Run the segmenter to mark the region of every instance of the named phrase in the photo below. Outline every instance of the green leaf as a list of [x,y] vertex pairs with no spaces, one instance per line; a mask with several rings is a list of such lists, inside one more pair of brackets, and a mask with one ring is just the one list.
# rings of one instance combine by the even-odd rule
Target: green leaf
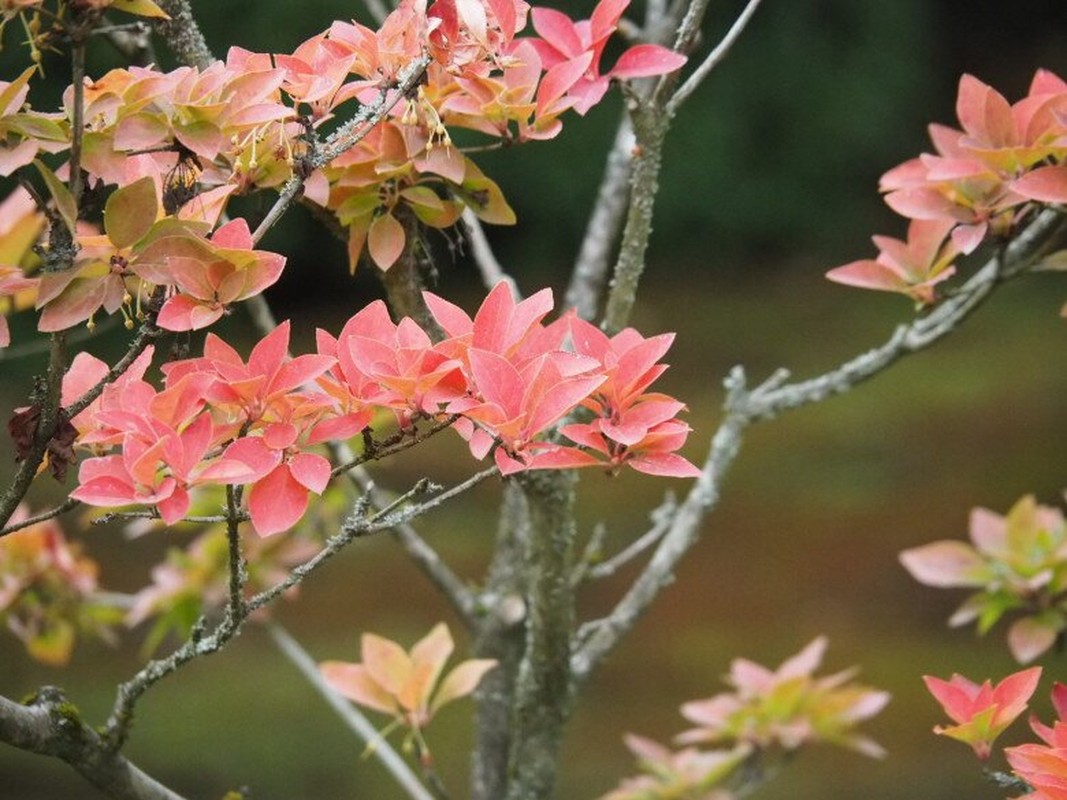
[[65,184],[59,180],[53,171],[39,159],[35,159],[33,163],[42,177],[56,204],[57,210],[64,221],[72,237],[75,235],[76,222],[78,213],[76,203],[73,196]]
[[989,631],[1006,612],[1020,605],[1020,601],[1013,596],[1004,592],[998,592],[986,596],[977,624],[979,633],[983,635]]
[[107,200],[104,213],[104,227],[112,243],[119,249],[131,247],[147,234],[157,219],[159,209],[154,181],[150,176],[146,176],[129,185],[115,190]]
[[50,141],[67,141],[68,137],[66,129],[62,125],[51,119],[33,114],[21,113],[8,119],[7,123],[10,128],[28,138]]
[[468,160],[466,174],[463,184],[456,189],[456,193],[463,201],[481,220],[490,224],[513,225],[516,221],[516,215],[506,201],[498,185],[482,173],[472,162]]
[[376,188],[372,191],[362,191],[346,198],[335,208],[335,213],[340,223],[344,226],[350,225],[355,219],[371,214],[382,204]]
[[441,198],[430,188],[426,186],[412,186],[402,190],[400,194],[406,201],[414,207],[423,207],[435,210],[441,210],[443,206]]
[[428,226],[440,229],[452,226],[459,218],[462,212],[462,206],[455,201],[441,199],[431,188],[424,186],[413,186],[399,192],[402,198],[415,214],[419,221]]

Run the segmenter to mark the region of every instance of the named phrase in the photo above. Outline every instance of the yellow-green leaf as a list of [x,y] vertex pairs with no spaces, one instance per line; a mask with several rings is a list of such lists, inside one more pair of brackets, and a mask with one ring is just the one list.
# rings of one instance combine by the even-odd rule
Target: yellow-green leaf
[[104,226],[110,240],[118,249],[131,247],[148,233],[158,216],[158,204],[154,180],[150,176],[146,176],[129,185],[115,190],[107,200],[104,213]]
[[55,174],[50,168],[38,159],[35,159],[33,163],[38,170],[55,202],[57,210],[64,221],[72,236],[74,236],[77,217],[77,206],[73,196],[67,187]]
[[117,10],[140,16],[164,19],[170,19],[170,16],[152,0],[113,0],[111,7]]

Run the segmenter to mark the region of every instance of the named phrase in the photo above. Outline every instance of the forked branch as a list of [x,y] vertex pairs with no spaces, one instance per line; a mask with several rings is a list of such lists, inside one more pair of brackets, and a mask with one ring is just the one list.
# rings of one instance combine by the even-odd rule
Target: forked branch
[[571,665],[577,682],[583,682],[635,623],[661,591],[672,581],[676,565],[698,540],[703,519],[718,502],[722,482],[740,449],[744,432],[750,423],[771,418],[784,411],[825,400],[885,371],[903,356],[923,350],[951,334],[1002,282],[1026,271],[1067,234],[1067,220],[1054,211],[1045,211],[1007,246],[976,272],[956,293],[927,314],[897,328],[883,345],[868,351],[815,378],[787,384],[788,372],[780,371],[754,390],[747,389],[743,368],[735,367],[726,380],[725,417],[713,436],[702,474],[675,512],[670,525],[645,568],[607,617],[584,623],[577,632]]

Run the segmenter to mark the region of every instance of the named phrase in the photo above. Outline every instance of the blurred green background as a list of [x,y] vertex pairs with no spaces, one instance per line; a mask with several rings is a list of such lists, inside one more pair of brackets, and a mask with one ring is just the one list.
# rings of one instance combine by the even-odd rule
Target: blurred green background
[[[889,800],[997,797],[962,746],[930,736],[940,712],[921,687],[921,674],[999,676],[1012,669],[999,628],[984,640],[943,625],[962,595],[919,587],[897,565],[898,550],[938,538],[964,536],[968,509],[980,504],[1002,512],[1026,492],[1055,503],[1063,490],[1067,323],[1058,316],[1067,285],[1058,275],[1011,284],[950,340],[847,395],[752,429],[702,541],[661,599],[591,683],[569,728],[559,798],[597,797],[633,768],[620,736],[628,730],[664,740],[685,727],[676,706],[718,692],[731,657],[742,655],[773,666],[822,632],[831,638],[827,668],[861,665],[863,681],[893,691],[894,701],[867,729],[890,750],[882,763],[827,748],[809,751],[758,796],[773,800],[803,798]],[[1067,21],[1062,0],[961,3],[955,0],[767,0],[739,45],[678,117],[669,142],[643,303],[634,321],[643,332],[679,331],[664,388],[689,402],[694,433],[685,453],[700,461],[719,415],[721,377],[738,362],[756,379],[783,365],[803,378],[881,342],[910,313],[907,300],[830,285],[821,274],[832,266],[873,254],[869,234],[903,235],[905,223],[886,210],[875,190],[878,175],[924,148],[927,121],[952,122],[957,75],[968,70],[1016,99],[1038,65],[1067,74]],[[129,753],[140,765],[191,798],[218,798],[228,789],[248,784],[257,800],[401,796],[263,634],[252,627],[227,652],[189,667],[143,700]],[[570,118],[560,139],[479,159],[517,209],[517,227],[491,231],[502,258],[527,292],[548,284],[561,293],[620,108],[616,97],[582,119]],[[277,615],[317,658],[358,659],[358,633],[370,629],[409,644],[447,614],[422,576],[385,537],[357,543]],[[286,276],[267,296],[306,346],[316,326],[332,329],[379,291],[368,268],[349,279],[342,248],[297,211],[265,243],[290,255]],[[103,720],[115,685],[138,669],[137,632],[119,649],[86,644],[64,671],[31,663],[12,636],[0,637],[0,693],[19,698],[45,682],[62,685],[91,720]],[[217,53],[229,45],[284,51],[338,18],[361,14],[358,3],[193,1]],[[582,479],[582,525],[607,524],[616,547],[639,535],[664,491],[687,486],[629,474],[613,480],[591,473]],[[424,520],[419,527],[463,575],[478,579],[491,542],[499,485],[485,485],[465,503]],[[95,796],[65,765],[1,748],[0,799],[47,800]],[[189,538],[181,531],[126,543],[120,531],[91,529],[78,536],[103,562],[106,585],[135,590],[167,545]],[[381,470],[383,484],[400,486],[420,475],[451,483],[472,471],[462,444],[450,439]],[[428,735],[446,780],[462,798],[471,733],[466,706],[444,711]],[[441,249],[439,291],[474,306],[478,291],[474,269]],[[3,408],[23,399],[38,359],[0,360]],[[582,595],[583,614],[602,614],[625,586],[633,570]],[[715,42],[743,4],[713,2],[706,37]],[[251,336],[241,312],[225,321],[234,337]],[[90,343],[94,353],[113,352],[122,342],[102,336]],[[1063,656],[1051,655],[1047,677],[1067,677]],[[9,446],[3,442],[0,482],[11,474]],[[97,74],[113,62],[102,48],[92,66]],[[19,55],[9,31],[3,63]]]

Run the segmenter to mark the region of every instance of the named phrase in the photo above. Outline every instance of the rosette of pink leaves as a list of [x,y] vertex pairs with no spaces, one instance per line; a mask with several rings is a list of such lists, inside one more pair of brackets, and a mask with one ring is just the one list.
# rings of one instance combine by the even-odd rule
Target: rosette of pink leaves
[[122,453],[85,459],[80,465],[77,486],[70,497],[90,505],[112,507],[140,504],[155,506],[165,522],[171,524],[185,517],[190,504],[189,489],[200,484],[234,484],[247,482],[253,475],[241,461],[211,456],[223,436],[205,409],[204,394],[210,385],[210,376],[193,373],[158,392],[144,381],[127,381],[124,386],[129,390],[117,404],[103,404],[92,413],[92,421],[97,430],[97,440],[120,440]]
[[447,410],[464,418],[455,427],[469,442],[472,454],[481,460],[491,451],[502,474],[511,474],[529,468],[562,468],[593,465],[597,461],[582,451],[537,438],[581,403],[607,379],[599,360],[562,349],[567,333],[566,317],[544,326],[540,323],[553,307],[552,293],[545,289],[516,304],[507,283],[497,283],[473,319],[455,305],[427,292],[425,297],[432,314],[450,338],[440,345],[461,362],[470,387],[467,395],[448,404]]
[[203,394],[227,439],[236,438],[223,450],[222,459],[244,465],[243,483],[252,485],[248,494],[248,509],[254,529],[261,537],[292,528],[306,511],[310,491],[320,495],[330,479],[330,462],[320,454],[307,452],[307,448],[331,439],[348,439],[364,427],[368,418],[362,414],[340,413],[330,396],[312,389],[313,382],[335,364],[334,357],[317,353],[289,357],[290,323],[284,322],[255,345],[246,363],[234,349],[213,334],[207,335],[204,357],[171,363],[164,368],[168,383],[188,379],[208,380]]
[[977,756],[984,760],[989,757],[993,741],[1024,712],[1040,678],[1041,668],[1035,667],[1012,674],[995,685],[988,680],[978,684],[956,673],[948,681],[930,676],[923,677],[927,688],[955,724],[948,726],[935,726],[934,733],[948,736],[971,746]]
[[334,385],[343,389],[346,395],[374,407],[393,410],[402,426],[409,424],[415,416],[435,416],[446,403],[462,395],[466,387],[459,370],[461,363],[433,344],[428,334],[412,318],[406,317],[398,323],[393,322],[384,303],[379,299],[359,311],[347,322],[336,340],[323,331],[317,333],[320,350],[337,356],[337,368],[333,373]]
[[888,204],[897,212],[912,219],[947,220],[953,223],[952,237],[961,253],[971,253],[991,231],[1004,233],[1014,224],[1014,208],[1030,199],[1046,199],[1038,187],[1057,182],[1041,169],[1036,178],[1025,175],[1047,159],[1060,162],[1067,154],[1067,83],[1046,70],[1037,71],[1027,96],[1012,106],[999,92],[970,75],[961,77],[956,109],[962,130],[932,124],[930,131],[937,155],[925,154],[886,173],[880,182]]
[[1032,716],[1030,722],[1033,730],[1046,744],[1030,743],[1004,749],[1005,755],[1015,774],[1033,788],[1034,792],[1025,796],[1033,800],[1067,800],[1067,720],[1067,686],[1057,682],[1052,690],[1052,702],[1058,718],[1050,728]]
[[[674,417],[684,405],[668,396],[645,391],[666,367],[656,362],[673,340],[669,335],[645,339],[630,329],[610,339],[567,316],[542,325],[553,304],[548,289],[517,303],[503,282],[492,290],[473,319],[458,307],[427,292],[426,303],[449,338],[437,343],[410,317],[394,324],[381,300],[366,306],[348,321],[337,338],[318,330],[318,353],[289,357],[289,323],[281,324],[254,347],[247,361],[213,333],[207,335],[203,356],[164,364],[164,390],[158,391],[142,378],[152,356],[149,350],[74,421],[80,445],[98,450],[121,445],[121,454],[98,455],[82,462],[74,498],[95,506],[153,505],[168,524],[183,518],[190,505],[189,490],[201,484],[247,485],[247,512],[258,535],[266,536],[292,528],[306,511],[310,493],[322,494],[333,472],[327,458],[308,449],[327,441],[348,439],[368,427],[377,412],[390,411],[403,429],[422,421],[452,422],[479,460],[491,452],[503,475],[534,469],[626,464],[647,473],[688,477],[700,472],[673,451],[683,444],[689,428]],[[63,403],[71,404],[105,375],[108,367],[92,357],[78,357],[66,379]],[[549,440],[554,425],[584,404],[598,419],[562,429],[580,448]],[[562,347],[570,331],[581,332],[574,351]]]
[[682,705],[682,715],[698,726],[677,736],[676,741],[683,744],[706,742],[746,742],[761,749],[776,745],[789,752],[809,743],[821,741],[842,745],[872,757],[882,757],[885,751],[876,742],[854,730],[857,724],[879,713],[889,701],[889,693],[852,684],[855,670],[846,670],[823,678],[813,675],[821,663],[827,644],[826,637],[819,637],[773,670],[746,659],[736,659],[731,665],[727,681],[734,690]]
[[172,292],[159,311],[157,323],[162,328],[175,331],[199,330],[212,324],[222,317],[230,305],[259,294],[278,280],[284,267],[285,257],[271,252],[254,250],[252,237],[246,221],[238,217],[217,229],[208,240],[183,235],[162,237],[149,244],[132,268],[140,275],[154,284],[173,287]]
[[953,275],[956,271],[951,262],[960,252],[951,240],[946,240],[955,223],[950,220],[917,220],[910,221],[906,242],[887,236],[873,236],[873,241],[879,252],[878,258],[855,261],[831,270],[825,276],[832,281],[856,287],[903,293],[911,297],[920,305],[932,304],[935,299],[935,286]]
[[668,367],[658,362],[673,342],[674,334],[664,334],[646,339],[630,327],[610,338],[593,325],[572,315],[569,319],[572,342],[577,353],[598,361],[606,379],[582,404],[597,417],[592,422],[567,424],[561,428],[561,433],[594,455],[594,464],[605,463],[614,471],[625,465],[648,474],[676,477],[698,477],[702,471],[674,451],[683,445],[691,428],[676,417],[686,407],[683,403],[665,394],[645,391]]
[[1012,622],[1007,635],[1010,652],[1021,664],[1031,661],[1052,647],[1067,625],[1062,596],[1067,587],[1067,524],[1060,509],[1036,503],[1034,496],[1026,496],[1017,501],[1005,516],[984,508],[972,509],[969,525],[970,543],[954,540],[943,540],[902,551],[900,561],[914,578],[925,585],[941,588],[977,588],[950,617],[948,625],[959,626],[975,621],[980,633],[987,633],[1007,612],[1018,611],[1024,615]]
[[935,302],[934,286],[952,275],[954,257],[969,254],[991,236],[1007,236],[1034,210],[1034,204],[1067,203],[1067,82],[1047,70],[1036,71],[1026,97],[1011,105],[999,92],[969,74],[960,79],[956,108],[960,129],[934,123],[928,127],[935,153],[925,153],[884,173],[879,184],[891,209],[911,220],[906,243],[887,237],[874,237],[880,253],[876,259],[852,262],[827,273],[829,279],[857,287],[905,293],[923,305]]

